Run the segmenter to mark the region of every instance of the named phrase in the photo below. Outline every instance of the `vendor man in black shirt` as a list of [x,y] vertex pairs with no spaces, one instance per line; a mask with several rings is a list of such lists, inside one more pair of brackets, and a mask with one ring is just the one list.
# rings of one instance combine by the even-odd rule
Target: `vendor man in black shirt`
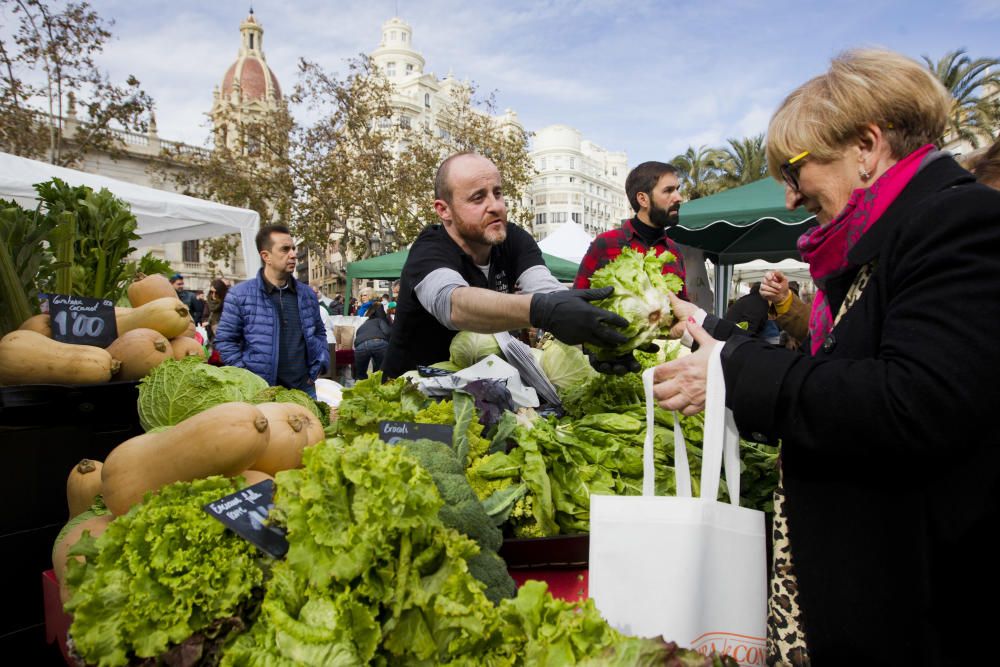
[[612,288],[593,290],[568,290],[551,275],[533,238],[518,226],[508,221],[498,168],[489,160],[475,153],[460,153],[449,157],[439,166],[435,180],[435,210],[442,223],[426,227],[414,243],[403,268],[396,317],[383,369],[386,378],[396,377],[418,365],[427,365],[449,359],[449,343],[459,330],[492,333],[533,326],[547,330],[566,344],[593,343],[610,347],[625,341],[624,335],[613,328],[628,325],[623,318],[588,303],[611,295]]

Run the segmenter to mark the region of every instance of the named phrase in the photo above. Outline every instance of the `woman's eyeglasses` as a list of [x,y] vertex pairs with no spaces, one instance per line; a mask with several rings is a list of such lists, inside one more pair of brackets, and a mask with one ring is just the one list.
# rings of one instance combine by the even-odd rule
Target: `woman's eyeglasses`
[[803,152],[789,159],[778,168],[786,184],[795,191],[799,191],[798,172],[801,167],[800,162],[810,154],[809,150]]

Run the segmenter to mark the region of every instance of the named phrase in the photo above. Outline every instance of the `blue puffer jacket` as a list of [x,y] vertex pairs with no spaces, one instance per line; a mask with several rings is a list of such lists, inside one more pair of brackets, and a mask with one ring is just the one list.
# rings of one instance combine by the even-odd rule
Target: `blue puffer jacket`
[[[261,268],[255,278],[236,285],[228,291],[215,337],[214,344],[224,364],[248,369],[262,377],[272,386],[276,384],[278,359],[279,321],[274,303],[267,294]],[[302,330],[306,343],[309,380],[314,381],[320,373],[327,370],[330,362],[325,329],[320,316],[318,297],[307,285],[296,283],[296,292]]]

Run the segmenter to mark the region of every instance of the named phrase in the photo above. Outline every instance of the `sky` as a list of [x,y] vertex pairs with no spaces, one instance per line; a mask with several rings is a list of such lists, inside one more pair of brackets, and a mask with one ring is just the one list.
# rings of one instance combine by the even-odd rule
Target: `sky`
[[[397,15],[413,27],[413,45],[426,59],[425,71],[473,81],[482,93],[495,93],[498,109],[513,108],[529,132],[553,124],[567,124],[609,151],[627,151],[630,166],[646,160],[669,160],[690,146],[723,146],[727,140],[764,132],[771,114],[789,91],[827,68],[830,58],[849,47],[884,46],[918,59],[925,54],[934,60],[962,47],[973,57],[1000,57],[1000,0],[899,1],[891,0],[786,1],[722,0],[707,2],[640,0],[508,0],[488,3],[471,0],[367,0],[363,2],[304,0],[254,0],[253,9],[264,30],[264,53],[285,92],[294,88],[298,59],[305,58],[342,76],[346,59],[377,48],[383,22]],[[207,116],[214,88],[238,53],[240,23],[248,13],[249,3],[226,0],[91,0],[91,4],[105,19],[114,19],[113,38],[98,60],[116,82],[133,73],[154,100],[160,137],[204,146],[208,136]],[[9,13],[0,10],[0,21],[10,21]]]

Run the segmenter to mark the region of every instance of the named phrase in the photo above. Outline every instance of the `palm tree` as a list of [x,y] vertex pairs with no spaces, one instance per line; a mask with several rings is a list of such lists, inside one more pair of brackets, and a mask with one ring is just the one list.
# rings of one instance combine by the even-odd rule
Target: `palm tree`
[[1000,102],[997,98],[997,93],[1000,89],[1000,58],[980,58],[972,60],[962,48],[948,53],[936,63],[927,56],[923,56],[926,65],[950,93],[954,101],[945,134],[937,140],[940,145],[948,143],[946,138],[968,141],[974,148],[978,148],[981,137],[992,141],[1000,124]]
[[768,173],[764,137],[764,132],[755,136],[742,138],[738,140],[733,138],[728,139],[729,147],[723,150],[725,158],[721,166],[723,173],[722,179],[726,183],[726,187],[733,187],[750,183],[766,177]]
[[719,188],[719,175],[721,165],[726,156],[724,151],[703,145],[698,148],[689,147],[684,154],[677,155],[669,163],[677,168],[683,185],[683,192],[690,201],[716,192]]

